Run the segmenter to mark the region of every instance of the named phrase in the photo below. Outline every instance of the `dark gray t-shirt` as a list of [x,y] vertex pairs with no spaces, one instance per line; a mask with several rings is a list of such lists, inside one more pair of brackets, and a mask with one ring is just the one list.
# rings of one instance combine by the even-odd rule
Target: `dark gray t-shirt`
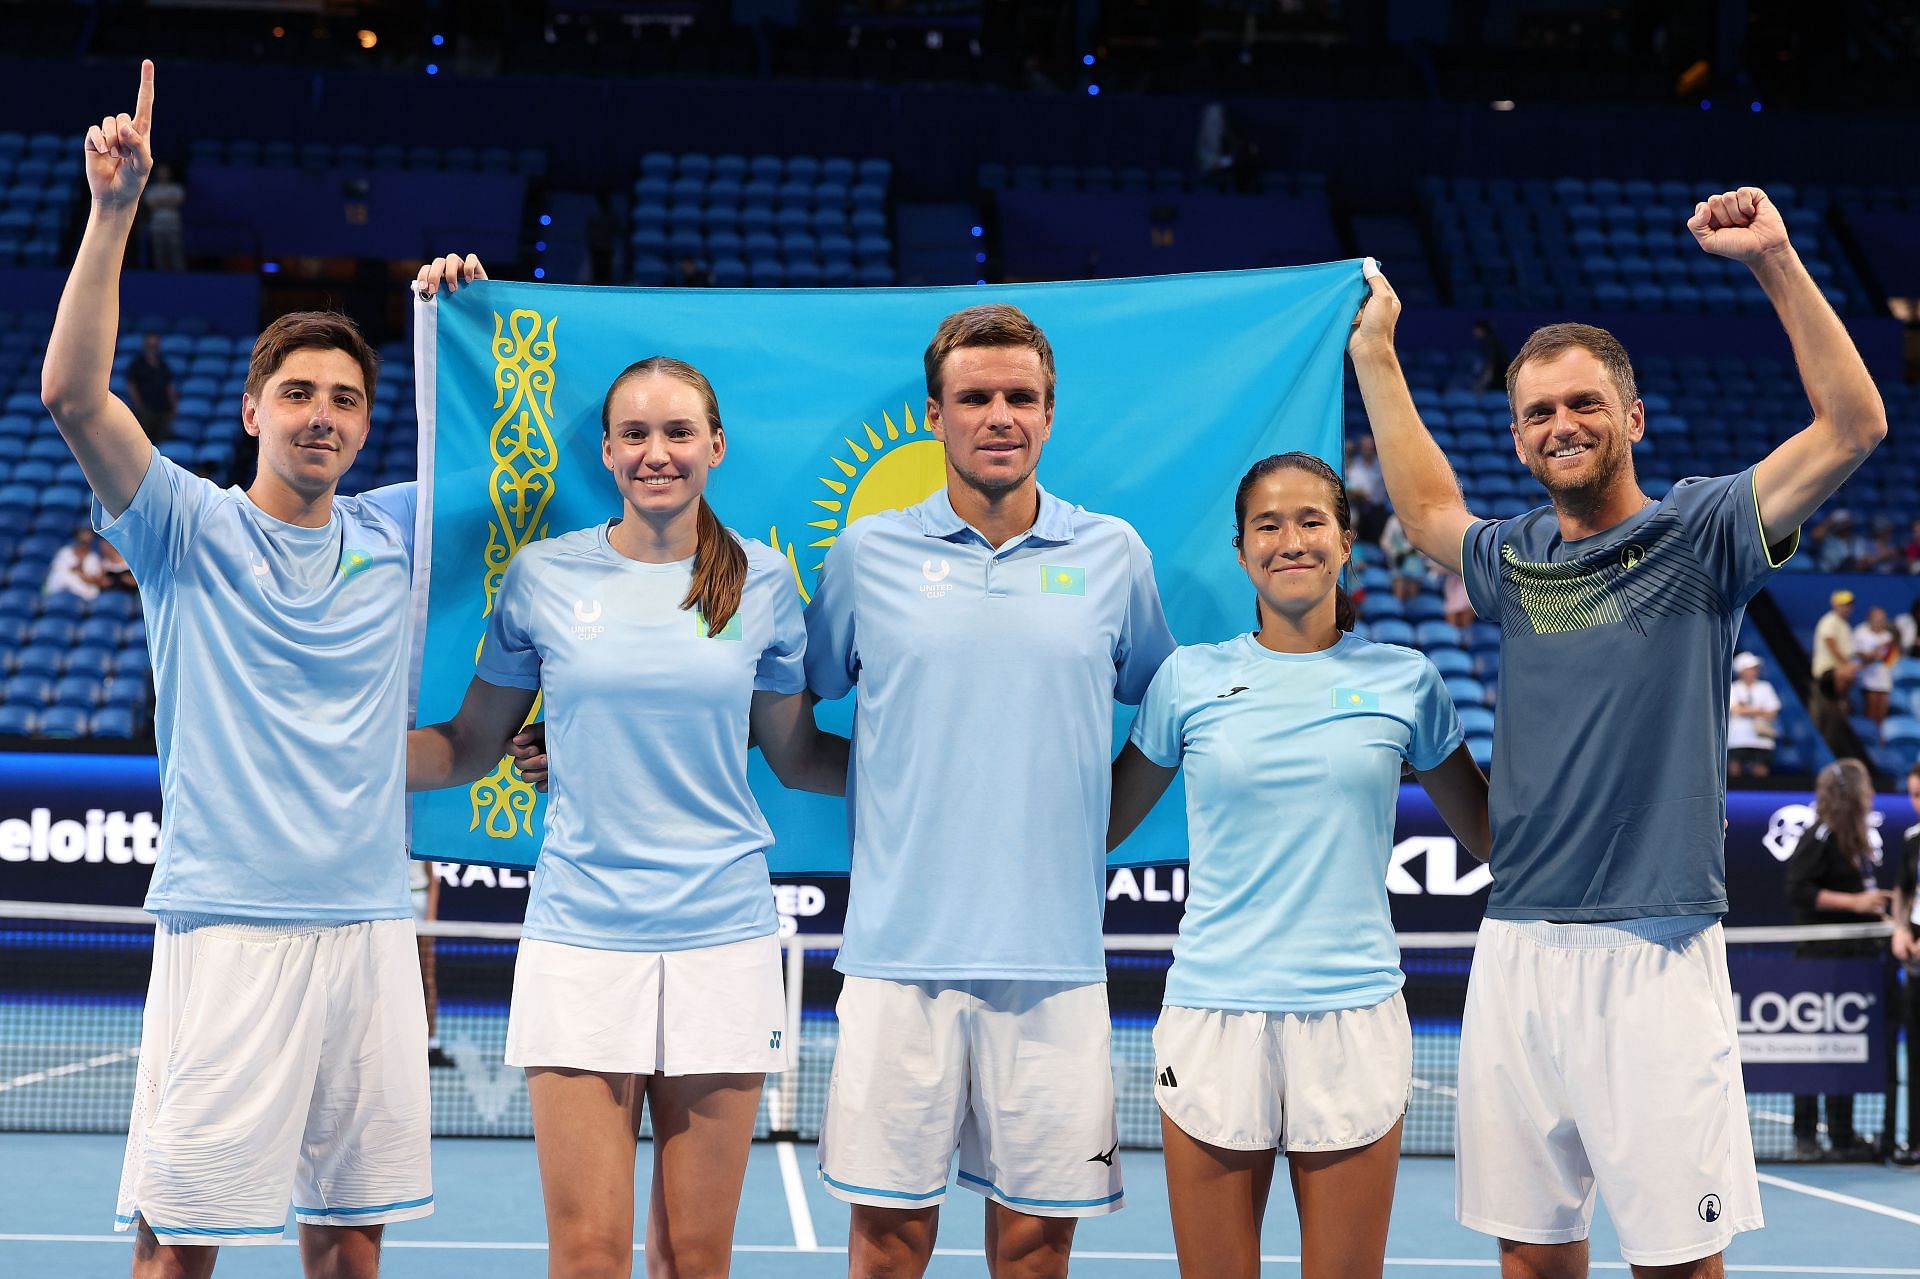
[[1490,807],[1494,837],[1488,917],[1519,920],[1598,921],[1725,912],[1724,799],[1726,732],[1731,663],[1745,605],[1792,552],[1798,534],[1771,550],[1765,543],[1750,469],[1734,476],[1680,481],[1666,496],[1601,534],[1564,540],[1550,506],[1508,520],[1475,522],[1463,538],[1464,577],[1476,612],[1501,626],[1502,643]]

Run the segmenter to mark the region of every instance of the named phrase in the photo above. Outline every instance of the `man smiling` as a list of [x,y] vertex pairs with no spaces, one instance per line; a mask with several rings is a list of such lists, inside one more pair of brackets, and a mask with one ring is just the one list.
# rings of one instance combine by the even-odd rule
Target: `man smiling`
[[955,1146],[961,1182],[986,1196],[989,1269],[998,1276],[1064,1276],[1076,1219],[1120,1207],[1102,932],[1113,700],[1136,704],[1172,645],[1145,546],[1127,523],[1073,506],[1040,488],[1034,473],[1054,420],[1054,356],[1045,335],[1016,307],[988,304],[948,316],[926,350],[927,422],[945,447],[946,487],[913,508],[858,520],[831,547],[808,612],[808,684],[824,700],[858,689],[852,781],[853,855],[837,1051],[821,1142],[821,1175],[833,1194],[852,1203],[850,1273],[918,1276],[928,1265]]
[[335,489],[367,438],[378,362],[350,319],[300,312],[271,323],[254,345],[241,404],[244,429],[260,439],[259,470],[248,489],[223,489],[182,469],[155,451],[130,408],[110,391],[120,266],[151,160],[154,68],[144,63],[135,113],[102,119],[84,142],[93,207],[47,348],[42,397],[95,493],[94,521],[138,576],[153,651],[155,723],[166,823],[146,905],[158,919],[117,1227],[136,1230],[135,1276],[206,1276],[221,1245],[277,1242],[292,1199],[308,1275],[371,1279],[384,1224],[431,1213],[425,1020],[404,857],[405,660],[415,497],[412,484],[341,498]]
[[1612,334],[1584,324],[1555,324],[1534,333],[1506,373],[1515,451],[1546,490],[1552,504],[1506,521],[1477,520],[1467,511],[1448,463],[1420,421],[1392,350],[1395,297],[1377,277],[1351,347],[1393,505],[1415,547],[1465,577],[1477,612],[1502,628],[1491,798],[1493,886],[1474,961],[1462,1032],[1457,1163],[1459,1220],[1498,1238],[1508,1279],[1584,1277],[1595,1190],[1607,1199],[1623,1255],[1638,1274],[1705,1279],[1723,1274],[1719,1256],[1734,1234],[1762,1224],[1719,917],[1726,913],[1723,763],[1731,660],[1745,605],[1794,549],[1799,527],[1866,458],[1887,432],[1884,406],[1856,349],[1793,248],[1780,215],[1761,190],[1747,187],[1700,201],[1688,225],[1703,250],[1745,263],[1772,301],[1799,362],[1814,417],[1807,427],[1740,474],[1682,481],[1657,499],[1640,490],[1630,452],[1646,428],[1629,358]]

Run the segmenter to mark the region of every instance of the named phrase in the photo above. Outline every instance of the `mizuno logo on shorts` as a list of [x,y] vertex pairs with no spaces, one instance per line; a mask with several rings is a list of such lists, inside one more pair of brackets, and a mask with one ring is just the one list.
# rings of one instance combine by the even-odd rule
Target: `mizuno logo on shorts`
[[1099,1153],[1089,1158],[1086,1162],[1098,1162],[1110,1167],[1112,1166],[1114,1154],[1117,1150],[1117,1140],[1105,1153]]

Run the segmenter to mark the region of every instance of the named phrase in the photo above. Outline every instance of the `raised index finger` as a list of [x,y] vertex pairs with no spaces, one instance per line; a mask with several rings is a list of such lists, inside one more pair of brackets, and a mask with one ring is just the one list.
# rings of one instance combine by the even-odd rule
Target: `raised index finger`
[[133,120],[134,127],[140,134],[145,135],[150,131],[151,125],[155,72],[154,63],[149,59],[142,61],[140,81]]

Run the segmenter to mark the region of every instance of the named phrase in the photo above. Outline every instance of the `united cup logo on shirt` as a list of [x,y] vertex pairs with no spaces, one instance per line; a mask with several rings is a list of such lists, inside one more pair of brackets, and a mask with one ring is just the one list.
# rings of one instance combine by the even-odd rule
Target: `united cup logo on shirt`
[[607,627],[598,623],[604,608],[598,599],[591,601],[577,600],[572,608],[576,623],[571,629],[572,633],[577,640],[590,641],[602,635]]
[[[835,445],[825,473],[817,477],[826,494],[809,499],[822,515],[803,524],[817,533],[811,540],[781,540],[777,527],[769,531],[768,544],[787,558],[804,599],[811,601],[811,584],[829,548],[849,525],[864,515],[914,506],[940,488],[945,482],[944,447],[915,416],[912,405],[903,405],[901,424],[883,412],[879,429],[864,421],[858,431],[842,439],[845,454]],[[802,554],[811,561],[803,574],[800,561]],[[929,584],[941,580],[928,574]],[[951,588],[939,586],[938,595]]]
[[951,584],[947,582],[951,569],[949,561],[943,558],[938,560],[930,559],[923,562],[922,571],[925,582],[919,589],[923,596],[930,599],[937,599],[942,597],[952,589]]

